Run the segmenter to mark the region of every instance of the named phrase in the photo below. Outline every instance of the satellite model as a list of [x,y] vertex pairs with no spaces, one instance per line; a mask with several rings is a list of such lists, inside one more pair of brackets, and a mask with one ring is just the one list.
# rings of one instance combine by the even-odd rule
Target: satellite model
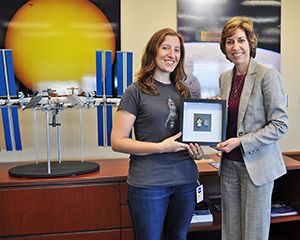
[[[46,89],[36,95],[31,97],[25,97],[21,91],[17,96],[12,57],[12,50],[4,49],[0,49],[0,105],[2,116],[3,125],[6,149],[8,151],[22,150],[22,145],[18,115],[18,109],[26,110],[29,109],[33,110],[34,116],[34,123],[36,123],[36,111],[43,111],[46,115],[47,162],[28,164],[9,169],[9,175],[17,177],[24,177],[43,178],[69,176],[87,173],[99,170],[99,164],[94,162],[87,162],[83,161],[83,138],[82,109],[88,109],[97,107],[98,131],[98,146],[110,146],[110,134],[112,127],[112,109],[113,105],[118,105],[123,94],[128,85],[132,84],[132,53],[117,51],[116,56],[116,83],[117,96],[113,98],[113,80],[112,51],[96,51],[96,92],[87,92],[80,96],[74,93],[75,87],[69,88],[70,94],[66,96],[57,96],[55,89]],[[79,110],[80,116],[80,132],[81,154],[81,161],[61,161],[60,131],[61,125],[60,118],[60,114],[63,110],[71,108]],[[57,137],[58,161],[51,163],[50,156],[50,127],[57,127]],[[38,145],[36,124],[34,124],[35,146],[37,152]]]

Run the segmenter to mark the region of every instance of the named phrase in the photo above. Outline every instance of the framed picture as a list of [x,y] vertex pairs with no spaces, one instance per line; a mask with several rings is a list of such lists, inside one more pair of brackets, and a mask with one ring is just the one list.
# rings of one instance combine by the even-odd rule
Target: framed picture
[[[184,37],[185,41],[184,45],[185,49],[185,69],[187,76],[185,83],[189,88],[191,98],[200,98],[204,99],[213,97],[219,95],[219,77],[222,72],[233,68],[232,63],[226,59],[225,55],[220,51],[220,40],[222,28],[225,22],[232,16],[241,15],[250,16],[254,23],[255,30],[258,35],[258,46],[256,50],[256,60],[267,65],[272,66],[280,72],[281,60],[281,55],[280,51],[281,47],[281,7],[283,0],[247,1],[195,1],[177,0],[177,29]],[[264,9],[271,9],[268,12]]]
[[197,143],[201,145],[215,146],[218,143],[224,141],[226,137],[226,124],[227,120],[226,113],[226,100],[196,99],[184,99],[181,101],[180,118],[180,130],[182,133],[181,141],[188,143]]
[[[1,14],[0,15],[0,48],[5,49],[12,49],[13,55],[13,61],[17,92],[23,92],[25,96],[30,95],[34,95],[50,88],[55,91],[58,95],[63,96],[71,94],[69,89],[73,88],[76,95],[96,91],[96,51],[101,50],[108,50],[112,51],[112,62],[115,63],[116,56],[115,52],[121,48],[121,30],[120,26],[121,22],[121,11],[120,0],[62,1],[53,1],[49,0],[39,1],[17,0],[2,0],[0,3]],[[114,84],[114,75],[112,78],[112,84]]]

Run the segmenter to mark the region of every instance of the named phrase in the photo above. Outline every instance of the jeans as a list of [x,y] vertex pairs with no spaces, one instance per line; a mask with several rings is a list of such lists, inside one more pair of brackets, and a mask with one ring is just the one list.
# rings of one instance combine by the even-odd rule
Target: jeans
[[195,189],[197,186],[197,181],[189,184],[163,187],[151,187],[147,188],[128,186],[128,203],[134,230],[134,240],[160,240],[164,228],[165,240],[185,240],[187,234],[195,207],[196,202],[195,199]]

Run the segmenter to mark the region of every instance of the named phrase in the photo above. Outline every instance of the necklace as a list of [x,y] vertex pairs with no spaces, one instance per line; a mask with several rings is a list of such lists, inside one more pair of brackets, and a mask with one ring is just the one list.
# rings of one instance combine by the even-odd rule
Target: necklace
[[235,75],[235,76],[233,88],[233,98],[236,99],[238,98],[241,91],[240,90],[241,87],[244,83],[244,79],[245,81],[246,74],[242,75],[239,75],[241,76]]

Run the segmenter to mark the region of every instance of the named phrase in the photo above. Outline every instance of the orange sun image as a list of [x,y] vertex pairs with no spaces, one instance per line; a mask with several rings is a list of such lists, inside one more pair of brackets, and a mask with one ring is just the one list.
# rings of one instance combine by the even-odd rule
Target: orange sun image
[[114,53],[116,49],[115,36],[111,24],[101,10],[88,0],[31,0],[24,4],[15,14],[9,23],[6,35],[5,44],[5,48],[13,50],[13,56],[15,75],[25,86],[34,91],[40,91],[50,88],[55,90],[60,94],[66,94],[67,88],[74,87],[79,89],[79,91],[90,91],[95,89],[96,80],[96,50],[110,50]]

